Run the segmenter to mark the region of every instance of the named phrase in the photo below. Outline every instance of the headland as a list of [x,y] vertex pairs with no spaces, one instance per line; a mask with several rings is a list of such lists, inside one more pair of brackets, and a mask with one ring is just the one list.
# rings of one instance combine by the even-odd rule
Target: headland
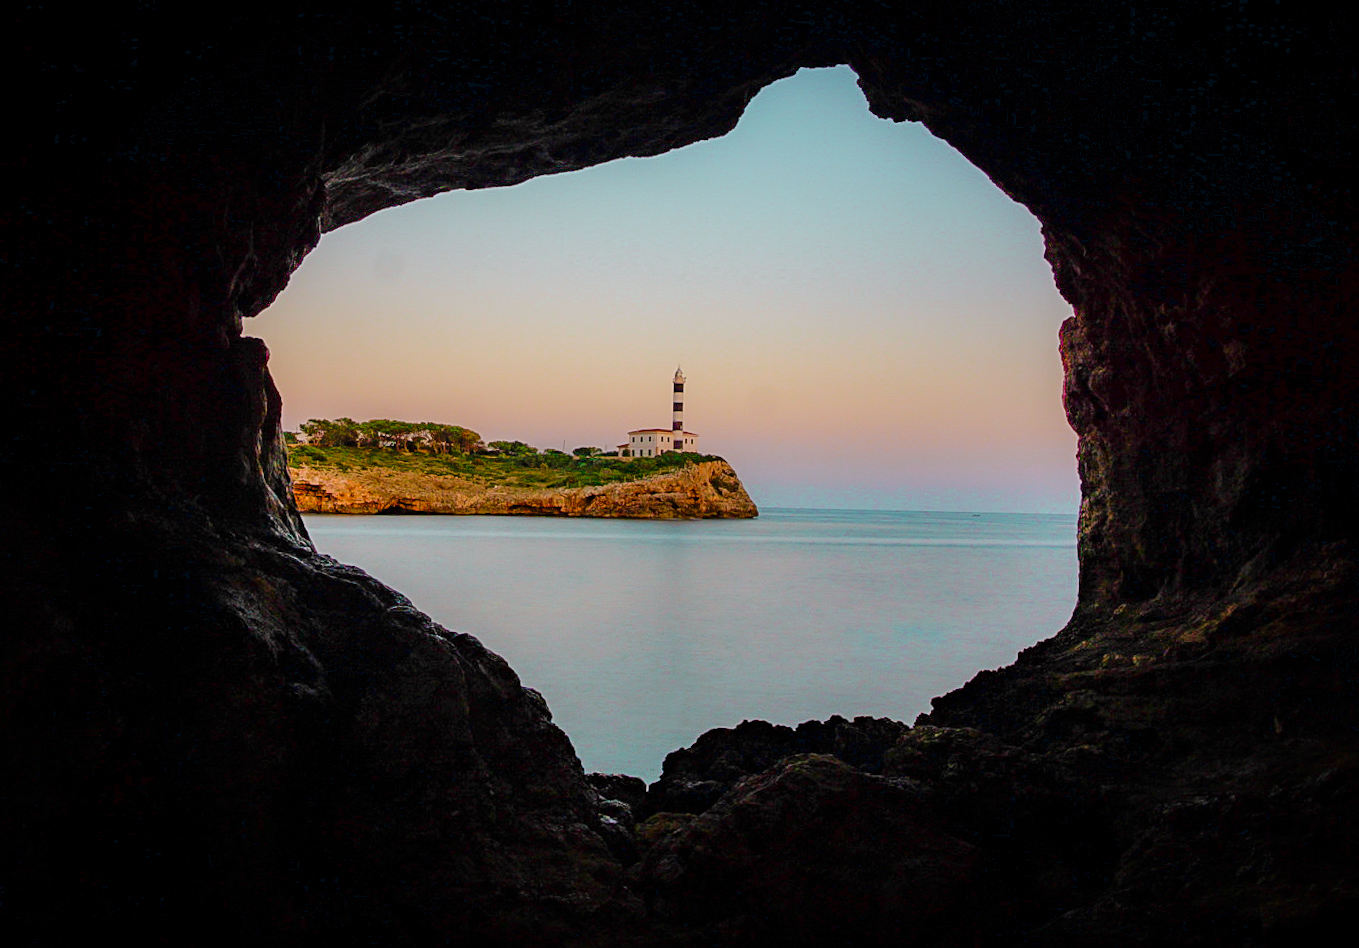
[[671,454],[658,459],[553,458],[526,466],[514,458],[431,457],[360,448],[312,450],[303,447],[290,450],[289,471],[297,506],[302,513],[374,514],[378,513],[522,515],[654,519],[753,518],[759,512],[729,462],[713,456]]

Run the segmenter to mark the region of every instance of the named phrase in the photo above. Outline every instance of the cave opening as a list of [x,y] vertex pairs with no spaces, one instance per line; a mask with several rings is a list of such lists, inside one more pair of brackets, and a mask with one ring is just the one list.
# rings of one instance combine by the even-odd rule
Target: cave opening
[[[664,754],[708,729],[756,716],[788,724],[841,713],[912,719],[933,698],[1062,627],[1076,598],[1074,437],[1061,410],[1057,327],[1071,310],[1055,291],[1035,219],[956,152],[918,125],[873,118],[848,66],[801,71],[762,89],[729,134],[647,159],[626,159],[504,188],[455,192],[389,209],[329,234],[296,272],[289,287],[251,328],[269,342],[287,430],[310,418],[391,418],[463,424],[484,436],[568,450],[580,443],[612,449],[624,432],[659,413],[671,362],[683,362],[692,380],[689,409],[707,450],[731,460],[765,515],[761,525],[740,525],[752,543],[799,542],[767,532],[790,509],[879,510],[878,523],[852,527],[883,556],[874,564],[703,558],[693,532],[639,539],[640,525],[589,528],[630,555],[591,570],[571,565],[594,555],[582,524],[454,526],[314,518],[308,527],[321,550],[368,569],[447,627],[476,634],[544,695],[589,769],[654,775]],[[991,534],[926,536],[940,526],[895,522],[883,511],[985,512]],[[657,614],[615,590],[649,589],[657,599],[687,582],[688,607]],[[738,649],[723,641],[725,625],[755,630]],[[708,629],[708,641],[688,641],[692,623]],[[841,592],[804,598],[833,579]]]

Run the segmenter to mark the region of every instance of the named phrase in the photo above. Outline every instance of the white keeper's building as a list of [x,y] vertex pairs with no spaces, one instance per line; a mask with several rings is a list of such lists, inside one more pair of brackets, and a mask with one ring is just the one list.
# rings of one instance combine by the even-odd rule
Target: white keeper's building
[[657,428],[639,429],[628,432],[628,443],[618,445],[619,454],[640,457],[650,457],[669,452],[697,452],[699,437],[696,433],[685,431],[683,427],[684,377],[680,368],[677,368],[673,381],[672,427],[668,429]]

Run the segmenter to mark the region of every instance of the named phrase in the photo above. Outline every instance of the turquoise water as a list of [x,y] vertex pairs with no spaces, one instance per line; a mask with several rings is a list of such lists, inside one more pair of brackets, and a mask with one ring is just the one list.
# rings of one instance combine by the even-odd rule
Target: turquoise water
[[545,694],[557,723],[569,734],[587,770],[630,773],[653,780],[667,752],[691,743],[702,731],[756,717],[787,724],[834,714],[887,716],[910,722],[937,695],[961,685],[977,671],[1010,663],[1020,649],[1056,632],[1070,616],[1076,595],[1075,516],[770,509],[750,521],[648,521],[501,517],[307,516],[306,523],[319,550],[364,569],[409,596],[416,605],[448,628],[471,633],[508,659],[524,682]]

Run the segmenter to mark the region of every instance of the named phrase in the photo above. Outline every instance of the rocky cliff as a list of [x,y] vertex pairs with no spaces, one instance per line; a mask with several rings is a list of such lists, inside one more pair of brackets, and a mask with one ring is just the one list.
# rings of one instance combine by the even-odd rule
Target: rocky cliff
[[759,513],[731,466],[724,461],[705,461],[629,482],[565,489],[534,489],[518,487],[490,486],[450,475],[434,475],[369,469],[353,473],[290,467],[294,495],[300,512],[365,514],[386,513],[474,514],[663,519],[710,518],[752,518]]
[[[800,944],[1273,945],[1319,943],[1359,911],[1359,436],[1359,263],[1353,171],[1359,149],[1352,15],[1329,4],[810,0],[583,4],[342,4],[281,0],[265,5],[202,5],[186,18],[163,4],[23,5],[9,16],[11,88],[0,213],[1,393],[0,483],[15,502],[0,507],[6,634],[0,638],[0,925],[13,942],[48,944],[88,939],[243,944]],[[440,628],[382,585],[315,552],[293,501],[266,347],[244,333],[326,230],[444,190],[505,185],[627,156],[649,156],[729,132],[756,91],[802,67],[849,63],[877,116],[924,123],[1038,218],[1057,286],[1074,308],[1060,341],[1082,485],[1079,605],[1068,629],[945,697],[873,765],[839,758],[835,739],[768,763],[805,742],[758,734],[760,753],[689,754],[686,781],[704,786],[705,812],[653,816],[634,864],[606,781],[589,782],[543,701],[474,640]]]

